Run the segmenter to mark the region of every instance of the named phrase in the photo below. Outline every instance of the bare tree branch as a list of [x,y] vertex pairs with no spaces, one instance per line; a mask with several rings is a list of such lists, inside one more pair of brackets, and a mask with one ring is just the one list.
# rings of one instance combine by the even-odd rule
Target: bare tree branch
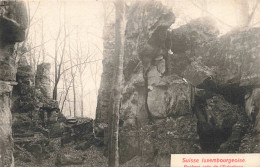
[[210,12],[208,11],[206,11],[200,7],[200,6],[193,2],[193,0],[190,0],[191,3],[196,7],[203,11],[212,16],[216,19],[221,23],[229,27],[233,28],[233,26],[232,26],[229,24],[228,24],[220,19]]
[[258,0],[255,5],[253,9],[253,10],[249,16],[247,25],[249,26],[251,22],[253,19],[253,17],[255,13],[257,8],[260,1]]
[[260,21],[259,21],[257,22],[256,22],[251,25],[252,27],[258,24],[260,24]]
[[71,69],[72,68],[76,67],[82,64],[85,64],[95,62],[103,60],[101,59],[96,59],[98,60],[89,61],[85,61],[82,63],[77,64],[70,67],[61,72],[61,75],[65,73],[63,72],[67,72],[66,71]]
[[28,52],[32,51],[32,50],[42,46],[43,45],[51,41],[53,39],[50,39],[46,41],[39,45],[35,46],[32,48],[31,48],[28,50],[22,53],[22,55]]

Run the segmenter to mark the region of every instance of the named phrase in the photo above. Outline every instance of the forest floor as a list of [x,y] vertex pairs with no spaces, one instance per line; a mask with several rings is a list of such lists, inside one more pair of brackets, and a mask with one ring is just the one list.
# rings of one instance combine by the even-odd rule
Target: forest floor
[[[74,145],[67,146],[63,148],[59,148],[59,141],[53,139],[53,143],[55,151],[50,153],[50,157],[48,159],[44,159],[39,162],[34,161],[30,162],[24,162],[18,159],[15,159],[15,166],[18,167],[54,167],[58,166],[75,167],[107,167],[107,159],[103,154],[103,149],[92,146],[88,149],[84,151],[80,150],[75,150],[73,146]],[[68,155],[73,158],[72,163],[76,163],[78,162],[74,162],[78,160],[80,161],[77,163],[83,162],[81,164],[75,165],[57,165],[57,156],[60,155]],[[66,163],[66,159],[61,161],[64,161],[61,163]]]
[[[76,150],[75,151],[73,143],[72,145],[68,145],[62,148],[60,147],[60,143],[59,139],[55,139],[51,141],[54,147],[55,151],[51,152],[49,157],[48,159],[44,159],[40,161],[25,162],[20,160],[19,158],[15,159],[15,166],[18,167],[55,167],[59,166],[74,167],[107,167],[107,159],[104,155],[103,153],[104,151],[102,147],[100,148],[93,146],[92,146],[88,149],[83,151],[81,150]],[[140,157],[134,157],[133,159],[124,164],[120,165],[122,167],[139,167],[143,166],[147,167],[147,166],[140,162],[142,161]],[[60,165],[62,164],[57,164],[58,155],[68,155],[74,158],[75,159],[70,161],[73,163],[81,163],[77,165],[76,164],[72,165],[67,164]],[[63,159],[61,162],[66,163],[66,160]]]

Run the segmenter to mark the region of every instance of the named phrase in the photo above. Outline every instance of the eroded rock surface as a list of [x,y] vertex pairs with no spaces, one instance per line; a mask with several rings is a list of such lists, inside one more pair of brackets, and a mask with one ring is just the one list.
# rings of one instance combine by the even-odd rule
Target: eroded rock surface
[[[156,1],[145,1],[137,3],[130,7],[126,29],[124,68],[124,88],[122,94],[122,101],[120,113],[120,133],[119,137],[120,159],[121,163],[125,163],[136,156],[140,156],[143,164],[147,163],[151,166],[162,166],[169,163],[171,153],[220,153],[253,152],[259,151],[259,103],[259,92],[260,28],[255,28],[235,30],[219,37],[219,32],[211,18],[199,18],[172,30],[167,30],[174,21],[174,14]],[[108,113],[111,83],[103,75],[100,90],[107,93],[104,100],[100,91],[97,108],[97,121],[101,123],[107,123],[106,116],[101,119],[98,115],[107,115]],[[111,37],[108,43],[111,47],[105,59],[113,61],[113,42]],[[113,78],[111,64],[103,63],[104,68],[110,70],[105,72],[109,79]],[[111,27],[107,31],[114,31]],[[106,143],[106,132],[104,136]]]
[[[18,84],[14,87],[13,98],[12,96],[13,104],[12,108],[13,120],[13,132],[15,151],[14,155],[16,159],[21,161],[26,162],[40,163],[41,161],[50,157],[50,153],[54,151],[54,147],[50,139],[57,138],[61,137],[63,133],[63,125],[65,118],[59,111],[58,102],[53,100],[47,96],[46,91],[46,87],[50,90],[50,83],[38,79],[37,83],[38,87],[34,86],[35,80],[35,74],[32,69],[30,65],[29,66],[25,57],[21,57],[18,68],[17,76],[17,80]],[[40,73],[41,74],[43,70],[39,67],[40,72],[36,72],[36,75]],[[49,72],[43,77],[48,78]],[[37,66],[42,68],[45,64]]]
[[35,85],[37,89],[41,89],[40,90],[45,96],[50,98],[52,97],[51,93],[50,78],[50,70],[51,66],[50,63],[43,63],[37,66],[37,71],[35,81]]
[[62,147],[68,146],[73,147],[77,150],[85,150],[89,149],[92,145],[95,145],[97,147],[102,147],[103,145],[103,138],[99,138],[94,135],[93,132],[93,119],[83,118],[81,119],[71,119],[73,120],[67,119],[62,138],[61,139],[61,143]]
[[[128,13],[129,17],[126,28],[124,67],[125,88],[123,89],[120,119],[120,132],[119,143],[121,163],[124,163],[134,157],[143,153],[145,161],[156,159],[153,163],[169,162],[169,152],[176,153],[181,150],[185,153],[199,151],[198,135],[196,132],[196,119],[192,112],[192,94],[193,88],[189,83],[185,82],[182,78],[175,74],[166,76],[164,74],[166,70],[166,56],[168,52],[166,41],[168,31],[167,30],[174,22],[175,18],[173,13],[159,2],[153,1],[145,1],[143,2],[138,2],[131,7]],[[175,141],[178,146],[177,150],[170,146],[161,147],[161,143],[164,143],[168,141]],[[102,100],[98,102],[97,113],[103,112],[103,115],[107,114],[108,110],[99,110],[104,102]],[[161,128],[167,118],[171,118],[168,122],[170,126],[165,129]],[[181,131],[185,124],[190,124],[185,132]],[[102,79],[100,90],[106,90],[102,86],[104,81]],[[190,140],[181,142],[187,136],[191,138]],[[108,64],[103,64],[104,68],[108,68]],[[97,121],[103,122],[97,115]],[[111,69],[110,74],[111,79],[113,74]],[[153,127],[148,123],[153,121]],[[105,132],[105,143],[107,138]],[[162,148],[170,147],[166,150]],[[141,14],[146,11],[145,15]],[[154,133],[153,129],[157,129]],[[146,20],[144,23],[142,20]]]
[[0,109],[0,151],[0,166],[13,166],[13,149],[12,128],[11,130],[12,122],[12,117],[10,109],[11,102],[10,98],[12,93],[12,86],[16,84],[14,82],[16,79],[16,56],[18,56],[14,54],[14,46],[16,42],[20,42],[24,40],[25,35],[25,31],[27,27],[27,14],[24,2],[20,1],[19,2],[13,1],[1,1],[0,12],[1,10],[0,25]]

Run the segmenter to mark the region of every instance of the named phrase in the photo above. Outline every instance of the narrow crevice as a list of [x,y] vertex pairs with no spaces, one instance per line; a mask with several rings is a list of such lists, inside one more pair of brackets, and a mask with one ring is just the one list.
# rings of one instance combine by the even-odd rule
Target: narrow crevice
[[236,104],[240,106],[244,106],[245,101],[244,97],[245,98],[246,93],[252,91],[252,88],[248,87],[240,87],[239,84],[233,84],[231,85],[217,86],[216,93],[219,94],[223,95],[225,99],[226,100],[232,104]]
[[[236,151],[238,148],[242,137],[247,129],[248,123],[243,119],[247,119],[244,109],[245,101],[245,96],[248,92],[252,91],[252,87],[240,87],[239,84],[220,85],[216,85],[210,78],[204,81],[203,85],[197,86],[204,89],[197,89],[195,98],[194,111],[198,120],[197,124],[197,128],[198,134],[200,138],[200,143],[202,150],[206,153],[210,153]],[[220,125],[220,122],[216,123],[217,119],[223,119],[223,121]],[[225,112],[225,115],[221,114],[221,112]],[[218,99],[215,102],[214,99]],[[239,122],[239,124],[236,123]]]
[[205,79],[202,84],[198,85],[197,88],[206,90],[207,91],[213,92],[217,94],[223,95],[223,96],[228,102],[232,104],[236,104],[240,106],[243,106],[244,104],[244,98],[247,92],[251,92],[253,88],[249,86],[247,87],[243,87],[239,86],[239,83],[235,84],[231,84],[219,85],[216,84],[210,76],[209,78]]

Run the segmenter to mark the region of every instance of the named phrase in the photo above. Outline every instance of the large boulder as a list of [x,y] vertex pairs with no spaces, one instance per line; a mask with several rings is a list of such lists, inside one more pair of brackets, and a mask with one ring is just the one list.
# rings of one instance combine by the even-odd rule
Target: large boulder
[[[73,120],[73,122],[70,121],[72,120],[67,120],[65,126],[63,134],[61,140],[62,147],[73,144],[75,145],[75,149],[78,150],[85,150],[89,149],[92,145],[96,145],[94,146],[99,147],[103,146],[104,141],[94,135],[93,132],[93,120],[88,118],[84,118],[78,119],[80,118]],[[74,146],[69,146],[72,147]]]
[[238,84],[241,86],[246,86],[259,85],[260,81],[259,73],[260,73],[260,28],[254,28],[247,30],[239,30],[231,32],[221,37],[216,41],[212,44],[208,52],[202,60],[207,67],[214,68],[214,72],[215,74],[214,79],[217,84],[221,85],[234,84]]
[[23,1],[2,1],[1,4],[1,10],[0,27],[0,46],[2,47],[7,44],[13,44],[16,42],[22,42],[25,38],[25,31],[27,27],[28,21],[27,12],[26,7]]
[[172,41],[171,49],[174,54],[168,56],[167,65],[169,73],[174,73],[183,77],[196,86],[202,84],[204,80],[210,77],[218,85],[222,85],[237,84],[241,86],[250,86],[259,84],[260,81],[259,76],[259,65],[260,58],[259,54],[260,32],[260,28],[254,28],[247,30],[236,30],[217,38],[218,32],[211,20],[208,18],[201,18],[193,21],[176,29],[173,29],[171,33],[171,43]]
[[172,30],[171,33],[171,48],[172,52],[177,54],[180,53],[184,53],[187,51],[192,51],[192,49],[197,50],[201,47],[203,47],[209,42],[214,41],[217,37],[219,33],[218,29],[216,28],[216,24],[213,19],[212,19],[208,17],[203,17],[205,18],[200,18],[190,21],[189,23]]

